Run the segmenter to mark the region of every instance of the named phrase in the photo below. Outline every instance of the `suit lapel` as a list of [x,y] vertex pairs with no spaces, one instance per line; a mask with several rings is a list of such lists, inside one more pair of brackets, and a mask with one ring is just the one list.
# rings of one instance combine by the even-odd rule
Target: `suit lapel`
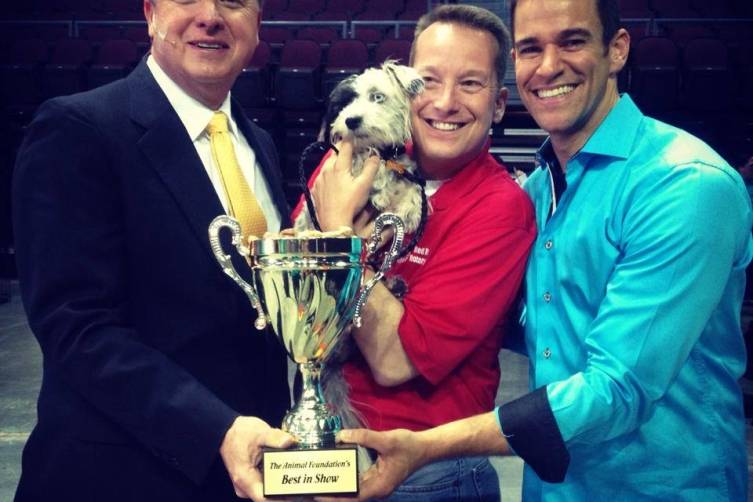
[[[212,220],[225,212],[202,163],[181,121],[143,61],[128,78],[131,91],[131,118],[146,129],[137,145],[162,180],[168,191],[186,218],[201,247],[214,259],[208,237],[208,228]],[[238,272],[248,281],[250,271],[246,263],[234,252],[230,252]],[[227,253],[230,249],[228,236],[223,235],[224,248]]]

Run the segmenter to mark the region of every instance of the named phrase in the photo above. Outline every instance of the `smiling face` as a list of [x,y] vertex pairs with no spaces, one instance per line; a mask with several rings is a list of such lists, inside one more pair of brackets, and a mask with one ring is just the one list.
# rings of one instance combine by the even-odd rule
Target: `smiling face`
[[513,54],[517,84],[522,101],[537,123],[550,134],[555,151],[566,151],[565,160],[580,149],[618,100],[616,76],[625,63],[629,48],[629,36],[624,29],[618,30],[606,48],[602,40],[602,27],[599,19],[595,0],[521,0],[515,10]]
[[453,23],[438,22],[431,25],[422,32],[414,43],[413,66],[425,81],[425,91],[413,101],[412,108],[413,141],[419,163],[426,177],[430,179],[447,179],[480,154],[486,142],[492,122],[499,122],[504,112],[507,90],[498,86],[495,68],[495,57],[499,48],[495,39],[488,32]]
[[259,6],[256,0],[153,0],[144,0],[144,11],[152,41],[151,54],[168,76],[190,95],[211,108],[219,107],[242,69],[247,64],[258,44]]

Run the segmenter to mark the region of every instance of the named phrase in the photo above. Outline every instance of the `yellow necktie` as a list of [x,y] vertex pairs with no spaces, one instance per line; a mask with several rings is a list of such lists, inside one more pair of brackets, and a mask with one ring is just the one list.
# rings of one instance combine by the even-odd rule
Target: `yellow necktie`
[[230,214],[240,222],[244,239],[251,235],[262,237],[267,229],[266,219],[243,174],[237,161],[228,129],[227,115],[219,111],[214,114],[207,127],[207,131],[210,137],[211,149],[214,161],[219,168],[228,201]]

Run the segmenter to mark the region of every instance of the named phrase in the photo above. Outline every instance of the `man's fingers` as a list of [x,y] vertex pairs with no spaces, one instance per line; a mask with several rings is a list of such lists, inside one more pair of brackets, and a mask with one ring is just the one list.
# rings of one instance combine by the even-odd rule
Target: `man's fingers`
[[368,157],[364,163],[363,170],[361,176],[369,180],[369,185],[372,182],[377,172],[381,162],[381,160],[377,155],[373,155]]
[[233,488],[237,497],[246,499],[259,500],[263,500],[263,487],[261,491],[262,497],[261,499],[254,496],[254,489],[253,482],[250,476],[233,476],[232,479]]
[[336,437],[338,442],[355,444],[371,448],[375,448],[377,442],[376,440],[379,436],[369,429],[344,429],[339,432]]
[[264,439],[265,446],[273,448],[287,448],[291,446],[296,442],[294,437],[288,433],[276,428],[268,431]]
[[249,494],[251,499],[257,502],[268,500],[264,497],[264,493],[262,477],[260,471],[256,469],[251,469],[248,476],[245,478],[246,484],[243,489]]
[[344,170],[350,172],[352,164],[353,144],[351,139],[346,138],[337,144],[337,153],[335,165],[335,169]]
[[358,495],[360,500],[367,500],[383,498],[390,494],[394,486],[391,488],[379,474],[378,468],[375,466],[371,466],[361,477],[359,485],[359,491]]

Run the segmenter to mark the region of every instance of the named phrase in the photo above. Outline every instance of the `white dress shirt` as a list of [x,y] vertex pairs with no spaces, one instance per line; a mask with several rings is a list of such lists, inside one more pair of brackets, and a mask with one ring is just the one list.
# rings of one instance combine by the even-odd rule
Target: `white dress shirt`
[[147,60],[147,65],[155,79],[179,117],[189,135],[216,192],[226,212],[228,212],[228,198],[225,192],[219,168],[215,164],[211,151],[210,140],[206,128],[215,111],[222,111],[227,115],[230,134],[240,167],[266,218],[268,231],[277,233],[280,229],[281,221],[280,214],[273,202],[267,181],[256,159],[255,153],[242,133],[238,130],[237,125],[231,114],[230,92],[226,97],[219,110],[212,110],[190,96],[181,88],[163,71],[151,54]]

